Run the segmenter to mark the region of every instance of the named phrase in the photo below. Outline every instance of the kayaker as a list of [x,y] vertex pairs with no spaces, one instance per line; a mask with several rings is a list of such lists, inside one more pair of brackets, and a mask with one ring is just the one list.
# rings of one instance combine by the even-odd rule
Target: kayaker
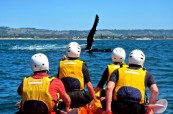
[[[95,96],[95,92],[92,85],[89,74],[87,65],[84,61],[80,60],[79,59],[81,51],[81,49],[80,45],[76,42],[72,42],[68,44],[66,51],[67,51],[67,59],[65,59],[66,57],[62,57],[64,58],[60,61],[60,65],[59,65],[57,77],[62,81],[65,87],[65,88],[71,99],[71,103],[70,107],[73,108],[77,108],[83,106],[84,106],[90,102],[93,98],[95,101],[99,101],[98,100]],[[85,90],[84,91],[86,85],[88,91],[87,93]],[[60,104],[59,107],[64,106]]]
[[36,53],[38,54],[34,54],[31,58],[31,66],[33,73],[31,76],[25,77],[21,84],[19,86],[17,90],[18,94],[20,95],[22,99],[21,106],[21,111],[27,114],[56,114],[56,104],[59,99],[62,99],[66,106],[65,111],[69,112],[70,103],[71,101],[69,95],[66,93],[65,88],[62,82],[58,79],[54,77],[52,77],[48,75],[49,67],[49,62],[47,56],[41,53]]
[[[141,50],[135,49],[129,55],[129,67],[123,67],[116,70],[111,74],[107,87],[106,92],[106,113],[110,113],[112,111],[113,113],[124,114],[146,114],[144,105],[148,100],[145,98],[147,98],[146,91],[146,87],[148,87],[151,92],[149,100],[149,105],[150,104],[154,104],[156,101],[158,97],[158,88],[154,79],[152,75],[143,67],[145,59],[145,55],[144,54]],[[148,114],[150,111],[150,109],[148,109],[147,112]]]
[[127,66],[124,61],[125,61],[126,55],[125,50],[123,48],[119,47],[115,48],[112,52],[112,62],[114,62],[108,65],[107,66],[102,75],[101,79],[98,84],[95,88],[95,92],[98,93],[96,92],[101,91],[101,96],[105,96],[105,91],[103,90],[104,86],[108,81],[112,72],[117,69],[124,66]]
[[[101,104],[98,105],[98,103],[92,102],[93,103],[95,103],[96,108],[101,107],[99,108],[104,107],[104,109],[103,109],[104,111],[106,106],[105,105],[106,100],[105,102],[105,89],[104,85],[107,84],[111,74],[113,71],[121,67],[126,67],[124,66],[128,67],[127,66],[125,63],[126,53],[124,49],[120,47],[116,47],[118,48],[114,48],[114,50],[112,52],[112,62],[114,62],[108,65],[107,66],[102,75],[101,79],[98,84],[95,88],[95,92],[97,93],[96,95],[99,99],[100,97]],[[92,105],[94,104],[90,104]]]

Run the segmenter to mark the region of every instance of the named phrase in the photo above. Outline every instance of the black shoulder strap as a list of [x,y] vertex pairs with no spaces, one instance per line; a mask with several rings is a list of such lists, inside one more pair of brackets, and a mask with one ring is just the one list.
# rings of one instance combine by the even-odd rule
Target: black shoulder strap
[[30,76],[26,76],[26,78],[32,77]]
[[50,79],[52,79],[50,82],[51,84],[53,80],[52,78],[56,78],[52,76],[47,77]]
[[143,103],[148,104],[148,100],[147,91],[145,89],[145,102]]

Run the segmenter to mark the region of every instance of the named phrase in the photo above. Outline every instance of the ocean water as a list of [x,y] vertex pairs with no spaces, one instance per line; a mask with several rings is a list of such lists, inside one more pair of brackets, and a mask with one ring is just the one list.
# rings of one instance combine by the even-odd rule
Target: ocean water
[[[18,110],[15,104],[20,101],[20,97],[16,91],[19,85],[24,77],[32,74],[29,62],[32,55],[36,53],[43,53],[47,55],[49,59],[50,65],[50,69],[49,74],[56,77],[59,62],[64,54],[66,54],[65,49],[67,44],[72,41],[76,41],[84,48],[86,44],[86,40],[0,40],[0,114],[13,114]],[[146,56],[146,60],[144,66],[154,77],[156,81],[159,88],[159,99],[168,99],[168,106],[166,112],[163,114],[173,114],[173,69],[172,71],[173,65],[173,40],[96,40],[93,45],[96,48],[102,49],[109,48],[122,47],[125,49],[127,56],[132,50],[136,49],[140,49],[144,52]],[[93,85],[96,86],[101,77],[101,76],[107,65],[112,62],[111,59],[111,52],[97,52],[89,53],[82,51],[80,59],[84,60],[87,63]],[[127,57],[126,62],[128,62]],[[148,93],[149,95],[149,90]]]

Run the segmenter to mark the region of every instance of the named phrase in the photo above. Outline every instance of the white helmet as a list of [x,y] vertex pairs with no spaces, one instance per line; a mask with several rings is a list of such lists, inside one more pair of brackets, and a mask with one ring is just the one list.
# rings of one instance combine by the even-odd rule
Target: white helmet
[[47,56],[41,53],[37,53],[39,54],[34,54],[31,58],[31,67],[33,71],[33,72],[45,70],[49,71],[49,62]]
[[143,67],[143,66],[145,59],[145,55],[141,50],[137,49],[133,50],[129,55],[129,64],[133,64],[140,65]]
[[69,43],[66,50],[68,55],[68,57],[76,58],[80,57],[81,48],[79,44],[76,42],[73,42]]
[[115,48],[112,52],[112,61],[115,62],[124,62],[126,55],[125,50],[122,48],[119,47]]

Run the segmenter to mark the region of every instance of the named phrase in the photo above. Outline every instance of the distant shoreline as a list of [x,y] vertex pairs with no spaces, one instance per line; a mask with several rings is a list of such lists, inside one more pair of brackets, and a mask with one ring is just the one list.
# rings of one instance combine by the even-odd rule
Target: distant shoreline
[[[9,40],[9,39],[11,40],[15,39],[16,40],[58,40],[62,39],[75,40],[82,40],[87,39],[88,33],[89,35],[89,30],[77,31],[79,30],[69,30],[59,31],[42,29],[30,28],[14,28],[4,27],[0,27],[0,39]],[[142,29],[130,30],[126,30],[108,29],[104,29],[100,30],[96,30],[96,34],[95,32],[94,37],[95,40],[99,39],[104,40],[145,40],[167,40],[173,39],[173,29],[169,30],[159,29],[160,30],[150,29],[146,29],[140,30]]]
[[[86,39],[84,38],[79,39],[81,38],[76,39],[72,38],[70,38],[72,39],[68,38],[0,38],[0,40],[87,40],[87,37]],[[96,40],[173,40],[173,38],[171,38],[157,39],[144,37],[143,38],[139,38],[129,39],[131,38],[127,39],[129,38],[125,39],[116,39],[102,38],[104,39],[98,38],[93,39]]]

